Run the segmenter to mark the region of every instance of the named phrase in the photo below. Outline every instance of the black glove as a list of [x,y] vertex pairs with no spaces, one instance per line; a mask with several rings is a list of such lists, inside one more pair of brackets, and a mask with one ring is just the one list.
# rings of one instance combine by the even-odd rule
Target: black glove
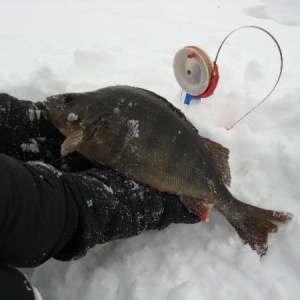
[[105,243],[116,239],[132,237],[144,231],[153,230],[161,230],[173,223],[196,223],[201,221],[198,217],[188,212],[179,199],[175,196],[166,193],[162,193],[150,187],[138,184],[121,176],[110,170],[97,168],[80,173],[65,173],[64,177],[73,193],[79,212],[79,223],[75,234],[69,243],[58,253],[54,257],[60,260],[66,260],[75,259],[84,256],[88,250],[97,244]]
[[65,138],[55,127],[48,116],[48,114],[41,102],[34,103],[26,100],[19,100],[7,94],[0,94],[0,132],[1,136],[0,153],[2,153],[19,159],[23,161],[42,161],[53,166],[61,171],[74,172],[83,171],[95,167],[86,158],[75,152],[71,154],[66,158],[62,158],[60,154],[61,145]]
[[60,157],[60,145],[64,139],[62,135],[57,131],[45,112],[41,103],[34,103],[29,101],[19,100],[7,94],[0,94],[0,125],[1,137],[0,152],[5,154],[25,161],[32,160],[37,160],[49,163]]

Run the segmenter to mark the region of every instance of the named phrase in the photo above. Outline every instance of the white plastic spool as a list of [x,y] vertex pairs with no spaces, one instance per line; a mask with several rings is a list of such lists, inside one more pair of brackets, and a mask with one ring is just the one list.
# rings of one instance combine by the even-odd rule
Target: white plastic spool
[[[206,91],[210,83],[212,75],[213,66],[211,61],[208,55],[201,49],[195,46],[187,46],[178,51],[175,55],[173,62],[173,68],[175,77],[178,83],[184,91],[191,95],[196,96],[200,95]],[[192,57],[188,57],[191,55],[192,53]]]

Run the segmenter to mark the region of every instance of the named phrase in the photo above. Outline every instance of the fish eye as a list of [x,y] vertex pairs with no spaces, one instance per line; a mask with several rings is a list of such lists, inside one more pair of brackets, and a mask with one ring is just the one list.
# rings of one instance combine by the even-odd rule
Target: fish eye
[[69,94],[65,96],[64,95],[64,99],[65,103],[69,103],[73,101],[73,95]]

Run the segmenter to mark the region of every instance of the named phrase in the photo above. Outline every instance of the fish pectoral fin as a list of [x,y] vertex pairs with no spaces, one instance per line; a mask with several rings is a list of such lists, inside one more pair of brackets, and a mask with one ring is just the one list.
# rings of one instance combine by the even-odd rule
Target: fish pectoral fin
[[231,173],[229,163],[229,155],[230,151],[226,148],[220,144],[210,140],[211,139],[203,138],[205,144],[208,148],[210,151],[213,160],[225,185],[230,186],[231,182]]
[[209,215],[210,211],[213,206],[212,204],[206,201],[201,199],[202,198],[198,198],[187,196],[181,196],[180,198],[183,203],[189,212],[190,212],[196,215],[203,221],[208,222],[209,220]]
[[64,141],[61,147],[61,155],[64,156],[77,150],[79,147],[83,139],[83,131],[81,130],[77,130],[79,131],[76,131],[67,137]]

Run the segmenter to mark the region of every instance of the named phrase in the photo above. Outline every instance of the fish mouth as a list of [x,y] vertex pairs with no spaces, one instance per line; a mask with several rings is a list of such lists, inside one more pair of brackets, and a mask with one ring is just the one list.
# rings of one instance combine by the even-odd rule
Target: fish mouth
[[[42,102],[43,106],[45,107],[48,114],[53,123],[57,122],[63,115],[63,109],[58,110],[55,106],[53,99],[50,98],[52,97],[47,97],[45,101]],[[54,118],[54,110],[56,115]]]
[[47,97],[46,100],[45,99],[42,103],[43,105],[46,109],[46,110],[51,112],[51,108],[53,105],[54,104],[50,102],[54,102],[50,100],[52,100],[51,97]]
[[46,100],[42,101],[42,105],[48,110],[49,110],[49,100],[47,99],[49,99],[47,96]]
[[[56,100],[51,97],[49,97],[44,101],[42,103],[46,110],[48,116],[53,124],[63,135],[67,136],[74,130],[74,126],[77,127],[76,122],[77,124],[77,119],[76,121],[74,120],[70,121],[66,115],[66,110],[65,112],[66,107],[63,103],[63,105],[58,104]],[[79,116],[78,121],[79,122],[80,121],[80,117]],[[79,123],[82,125],[82,122]]]

